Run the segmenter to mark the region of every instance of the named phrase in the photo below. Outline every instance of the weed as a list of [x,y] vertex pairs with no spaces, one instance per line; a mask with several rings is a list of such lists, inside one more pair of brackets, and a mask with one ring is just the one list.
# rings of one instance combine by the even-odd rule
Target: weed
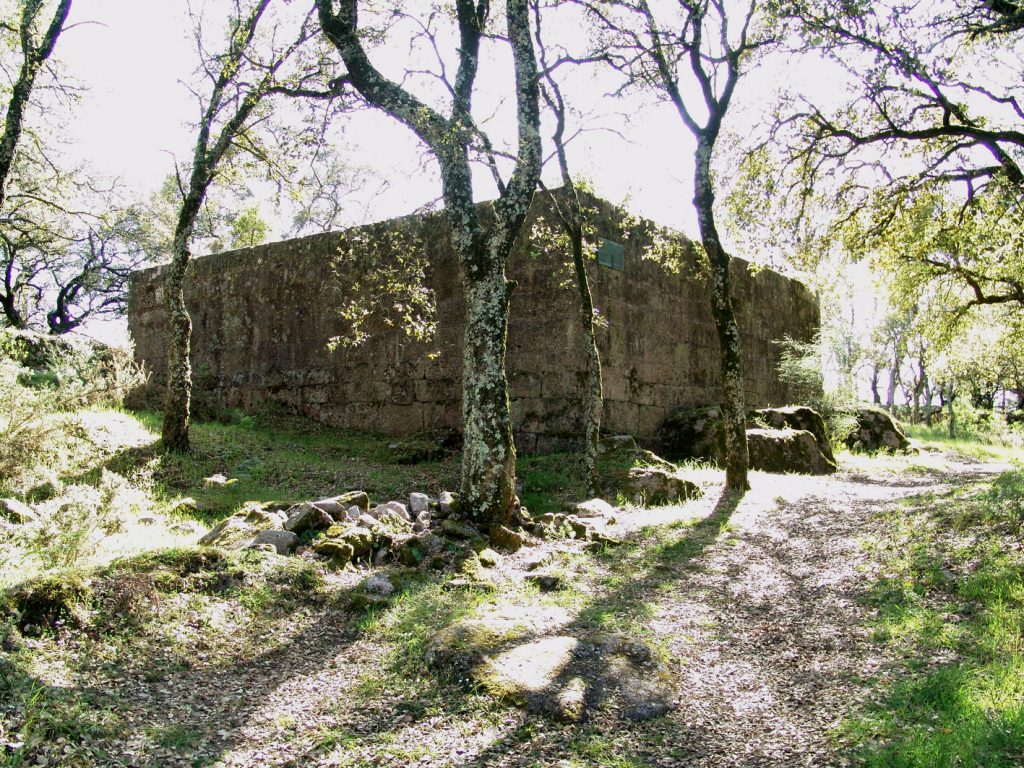
[[858,758],[867,766],[937,767],[1018,765],[1024,748],[1024,558],[1005,538],[1014,527],[1022,490],[1019,470],[1002,475],[988,489],[967,486],[941,495],[926,494],[908,501],[892,518],[894,532],[880,544],[879,553],[886,572],[872,584],[868,597],[878,611],[875,639],[900,648],[904,666],[893,683],[882,689],[879,702],[845,724],[843,733],[857,746]]

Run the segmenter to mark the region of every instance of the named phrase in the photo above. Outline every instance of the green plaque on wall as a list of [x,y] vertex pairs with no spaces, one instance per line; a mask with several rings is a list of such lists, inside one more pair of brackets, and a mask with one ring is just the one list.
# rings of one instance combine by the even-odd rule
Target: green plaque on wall
[[624,257],[625,253],[623,245],[601,237],[598,252],[598,263],[600,265],[621,271],[624,271]]

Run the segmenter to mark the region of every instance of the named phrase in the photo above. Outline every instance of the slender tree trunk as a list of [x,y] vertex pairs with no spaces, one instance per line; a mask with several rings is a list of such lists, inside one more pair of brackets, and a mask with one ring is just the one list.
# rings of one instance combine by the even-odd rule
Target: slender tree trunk
[[954,406],[955,394],[951,392],[947,397],[948,423],[949,435],[950,439],[956,439],[956,418]]
[[22,132],[24,115],[35,80],[42,65],[51,55],[71,8],[71,0],[61,0],[56,7],[53,17],[39,45],[34,44],[31,33],[36,17],[43,5],[42,0],[21,0],[22,16],[19,28],[23,58],[18,77],[13,86],[4,123],[4,130],[0,140],[0,211],[5,201],[7,181],[12,167],[17,146]]
[[179,243],[176,237],[173,258],[167,269],[163,288],[168,321],[167,346],[168,362],[162,439],[165,450],[186,452],[190,449],[189,429],[190,425],[191,379],[190,348],[192,325],[184,300],[185,277],[190,255],[187,243]]
[[601,362],[594,327],[594,304],[583,249],[582,227],[573,238],[572,249],[580,302],[580,315],[586,359],[586,375],[587,379],[584,416],[585,424],[584,476],[588,487],[588,494],[595,495],[599,492],[598,454],[603,406],[603,387]]
[[189,193],[183,202],[174,238],[172,259],[167,268],[164,284],[164,297],[167,314],[167,376],[162,439],[165,450],[185,453],[190,447],[189,435],[192,385],[190,355],[192,325],[183,295],[187,270],[190,260],[190,242],[197,217],[209,183],[205,163],[194,168]]
[[886,400],[886,409],[890,414],[894,412],[894,402],[898,378],[898,358],[894,358],[892,367],[889,370],[888,382]]
[[732,306],[730,287],[730,258],[721,245],[713,214],[714,197],[710,166],[713,143],[701,135],[698,140],[695,168],[695,202],[703,245],[709,259],[711,268],[711,308],[719,341],[720,351],[726,450],[726,488],[730,490],[749,490],[747,475],[749,462],[746,432],[745,382],[742,361],[741,341]]
[[877,364],[872,366],[870,385],[874,405],[881,405],[881,399],[879,389],[880,368]]

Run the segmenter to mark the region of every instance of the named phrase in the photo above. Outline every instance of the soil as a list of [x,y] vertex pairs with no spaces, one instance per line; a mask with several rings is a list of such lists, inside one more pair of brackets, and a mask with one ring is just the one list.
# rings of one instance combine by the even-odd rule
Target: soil
[[[405,692],[365,691],[386,652],[367,638],[349,612],[334,607],[295,616],[292,633],[255,658],[229,665],[197,665],[169,679],[148,680],[144,670],[126,671],[121,680],[106,681],[99,698],[120,711],[125,739],[103,746],[107,756],[96,765],[225,766],[538,766],[836,766],[848,764],[834,728],[860,705],[867,688],[857,682],[885,673],[890,660],[870,636],[871,615],[862,598],[875,566],[863,544],[885,523],[880,513],[902,498],[993,477],[1007,466],[947,456],[923,455],[903,472],[881,471],[869,462],[827,477],[752,474],[752,490],[741,499],[719,494],[715,472],[703,478],[708,491],[703,499],[678,506],[626,512],[614,527],[622,534],[644,536],[643,527],[695,520],[684,550],[651,560],[619,596],[595,595],[595,602],[621,600],[648,606],[646,625],[655,644],[663,648],[678,685],[674,711],[646,723],[625,722],[613,712],[597,712],[583,724],[562,724],[501,704],[467,716],[464,691],[435,682],[445,706],[418,706]],[[499,579],[525,579],[525,562],[538,554],[535,546],[501,560]],[[194,734],[188,745],[156,747],[152,733],[175,728]],[[564,550],[582,545],[560,541],[540,546]]]

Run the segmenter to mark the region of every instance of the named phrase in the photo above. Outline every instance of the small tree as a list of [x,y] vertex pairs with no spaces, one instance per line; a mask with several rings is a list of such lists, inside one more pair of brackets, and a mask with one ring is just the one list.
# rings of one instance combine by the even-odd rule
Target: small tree
[[224,164],[251,158],[267,167],[273,166],[272,149],[266,146],[260,129],[270,118],[267,102],[275,95],[333,97],[333,90],[311,90],[322,69],[318,60],[308,67],[297,61],[313,40],[315,24],[310,11],[290,36],[282,28],[283,24],[268,11],[273,0],[234,0],[228,23],[226,49],[216,56],[205,50],[201,20],[197,19],[196,36],[207,90],[194,92],[201,108],[192,160],[186,171],[176,175],[181,201],[175,223],[172,246],[172,258],[165,275],[164,292],[168,321],[167,393],[165,401],[162,437],[166,450],[185,451],[189,448],[191,384],[190,348],[191,322],[184,300],[185,279],[195,227],[208,192],[218,176],[225,172]]
[[[760,7],[758,0],[751,0],[735,7],[720,0],[680,0],[677,11],[656,12],[646,0],[631,3],[624,0],[585,0],[599,28],[606,33],[607,61],[626,76],[630,84],[656,90],[671,103],[697,144],[694,160],[694,201],[703,247],[711,265],[710,296],[712,313],[720,346],[721,380],[726,442],[726,487],[731,490],[747,490],[748,451],[746,437],[746,413],[741,341],[731,301],[730,257],[722,245],[715,220],[715,188],[712,173],[712,157],[746,59],[771,39],[753,24]],[[697,99],[690,96],[691,91],[700,95]]]
[[[365,47],[365,31],[360,28],[358,0],[316,0],[322,31],[339,52],[347,69],[344,79],[371,105],[407,126],[429,150],[440,166],[443,198],[453,246],[462,267],[467,312],[463,348],[462,415],[464,446],[462,459],[461,502],[467,515],[486,525],[509,522],[515,519],[515,450],[512,436],[505,359],[509,304],[513,286],[504,274],[507,258],[526,217],[539,178],[541,166],[538,78],[527,0],[506,0],[506,30],[514,64],[518,145],[513,170],[506,183],[492,166],[499,192],[491,222],[485,224],[474,202],[470,155],[475,148],[486,150],[491,145],[472,114],[472,102],[491,5],[486,1],[456,0],[453,7],[459,42],[454,81],[439,73],[447,100],[446,115],[383,74],[372,63]],[[420,19],[419,29],[430,28]],[[438,39],[430,38],[436,52]],[[394,17],[403,16],[396,7]]]

